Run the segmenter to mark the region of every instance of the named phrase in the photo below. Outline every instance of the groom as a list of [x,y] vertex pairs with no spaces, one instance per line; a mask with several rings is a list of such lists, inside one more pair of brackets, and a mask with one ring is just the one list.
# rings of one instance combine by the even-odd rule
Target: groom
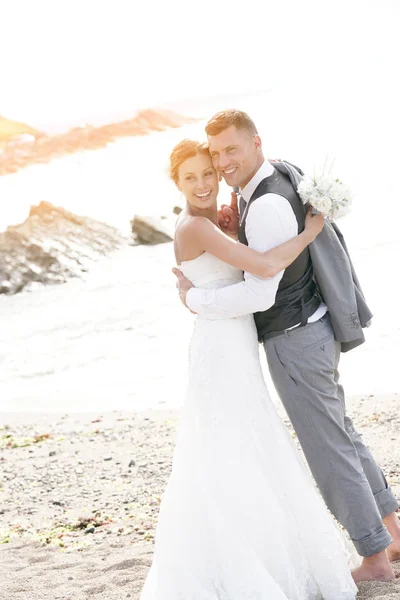
[[[341,303],[342,297],[337,297],[336,289],[327,289],[322,299],[321,286],[316,287],[314,270],[318,267],[308,248],[285,271],[269,279],[262,280],[246,272],[243,282],[220,289],[197,289],[178,271],[178,286],[182,302],[193,312],[214,318],[231,318],[250,313],[254,315],[260,341],[264,344],[272,379],[296,432],[312,472],[327,506],[349,533],[358,553],[364,557],[362,564],[353,574],[355,580],[388,580],[394,577],[390,561],[400,559],[400,523],[396,515],[398,504],[383,474],[346,413],[344,391],[339,382],[338,363],[342,347],[333,334],[334,311],[327,308],[328,296]],[[235,200],[219,214],[221,228],[255,250],[264,252],[293,238],[304,228],[304,210],[291,179],[264,159],[261,141],[254,123],[247,114],[237,110],[226,110],[212,117],[206,127],[211,157],[215,168],[229,186],[240,188],[240,216]],[[357,314],[353,311],[340,327],[361,329]],[[334,261],[324,266],[326,278],[329,282],[329,272],[337,268]]]

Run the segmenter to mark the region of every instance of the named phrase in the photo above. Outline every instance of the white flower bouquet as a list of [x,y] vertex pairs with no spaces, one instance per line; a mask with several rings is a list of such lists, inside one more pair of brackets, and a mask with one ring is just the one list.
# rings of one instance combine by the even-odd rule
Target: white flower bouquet
[[318,177],[314,175],[313,178],[305,176],[300,183],[297,190],[303,203],[311,205],[316,213],[320,213],[327,217],[332,221],[344,216],[350,211],[352,201],[351,192],[340,179],[324,174]]

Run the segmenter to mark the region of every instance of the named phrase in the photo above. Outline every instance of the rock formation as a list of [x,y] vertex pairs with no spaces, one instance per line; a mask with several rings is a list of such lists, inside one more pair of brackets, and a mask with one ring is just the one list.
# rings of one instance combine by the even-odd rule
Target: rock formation
[[61,208],[56,207],[47,202],[42,202],[37,206],[33,206],[27,219],[20,225],[8,227],[4,233],[0,233],[0,293],[14,294],[23,290],[32,289],[37,283],[44,284],[62,283],[72,277],[82,275],[97,258],[113,251],[128,242],[115,228],[88,218],[75,215]]

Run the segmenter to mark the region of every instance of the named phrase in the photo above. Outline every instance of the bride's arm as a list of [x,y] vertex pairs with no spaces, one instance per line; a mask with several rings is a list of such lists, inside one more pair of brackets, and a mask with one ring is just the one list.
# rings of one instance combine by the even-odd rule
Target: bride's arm
[[182,232],[184,238],[191,242],[196,241],[196,246],[239,269],[253,274],[260,278],[271,278],[289,266],[314,239],[322,231],[324,224],[324,219],[322,215],[311,216],[311,210],[306,217],[305,229],[302,233],[285,243],[265,252],[258,252],[238,242],[227,236],[209,220],[203,217],[196,217],[189,222]]

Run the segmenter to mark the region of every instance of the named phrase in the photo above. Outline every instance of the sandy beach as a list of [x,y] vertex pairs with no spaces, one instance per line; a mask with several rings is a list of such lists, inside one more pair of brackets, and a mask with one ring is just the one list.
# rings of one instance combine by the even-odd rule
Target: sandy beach
[[[0,544],[1,599],[32,600],[85,600],[91,598],[113,600],[125,598],[138,599],[151,560],[159,505],[171,468],[179,411],[154,411],[62,414],[3,413],[0,417],[0,459],[2,475],[0,490]],[[396,438],[400,423],[397,396],[352,397],[350,412],[368,444],[372,447],[396,494],[400,496],[400,451]],[[367,583],[360,586],[359,598],[400,599],[400,583]]]

